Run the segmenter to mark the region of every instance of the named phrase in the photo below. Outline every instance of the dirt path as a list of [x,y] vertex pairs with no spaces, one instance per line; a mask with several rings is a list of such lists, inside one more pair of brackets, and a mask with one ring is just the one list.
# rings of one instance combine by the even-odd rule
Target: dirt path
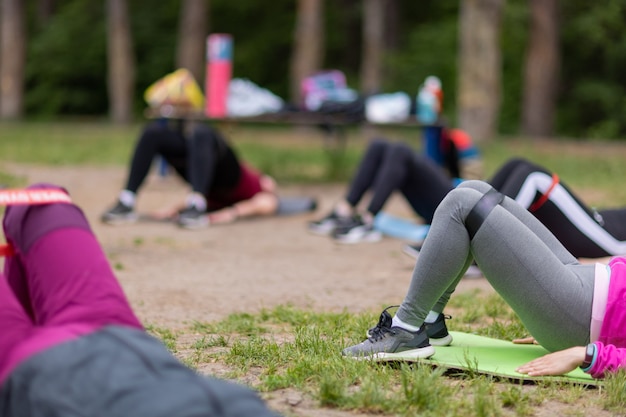
[[[306,232],[305,223],[323,213],[341,196],[342,186],[290,186],[282,189],[284,195],[312,195],[319,198],[320,207],[316,213],[277,218],[257,219],[195,231],[182,230],[170,224],[154,224],[146,223],[114,227],[101,224],[98,219],[103,210],[112,204],[126,173],[120,168],[80,167],[45,167],[25,165],[4,165],[13,175],[24,176],[30,183],[44,181],[63,185],[69,190],[74,201],[83,208],[112,263],[133,307],[144,322],[160,326],[179,327],[196,320],[209,321],[220,319],[233,312],[252,312],[288,303],[298,307],[327,311],[351,311],[378,310],[382,305],[401,302],[407,288],[413,265],[412,259],[402,253],[402,241],[387,238],[376,244],[339,245],[326,238],[312,235]],[[138,210],[147,212],[183,199],[187,188],[174,177],[163,178],[150,177],[140,197]],[[397,214],[409,215],[408,209],[400,199],[391,201],[389,209]],[[464,280],[459,290],[486,286],[483,279]]]

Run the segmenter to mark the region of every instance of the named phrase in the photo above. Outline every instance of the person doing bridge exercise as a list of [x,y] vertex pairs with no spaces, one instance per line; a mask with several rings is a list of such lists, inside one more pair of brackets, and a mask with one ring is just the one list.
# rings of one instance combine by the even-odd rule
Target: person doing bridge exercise
[[409,288],[404,300],[393,317],[385,309],[377,325],[368,331],[368,339],[359,344],[345,348],[343,356],[379,360],[415,360],[432,356],[436,352],[431,344],[444,345],[453,342],[446,328],[443,311],[461,278],[471,263],[476,262],[491,285],[515,311],[534,339],[551,353],[525,364],[520,364],[518,372],[532,376],[564,374],[580,366],[597,379],[626,365],[626,271],[626,257],[615,257],[607,263],[581,264],[536,217],[526,209],[485,182],[467,180],[445,196],[435,213],[430,230],[414,268]]

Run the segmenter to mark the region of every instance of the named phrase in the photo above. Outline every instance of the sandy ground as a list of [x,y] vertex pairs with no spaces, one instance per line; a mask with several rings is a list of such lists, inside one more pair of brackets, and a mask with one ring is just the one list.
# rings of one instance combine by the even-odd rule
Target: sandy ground
[[[248,220],[228,225],[215,226],[199,231],[183,230],[171,224],[145,223],[112,227],[99,222],[100,214],[113,203],[126,174],[122,168],[82,167],[47,167],[5,164],[5,169],[13,175],[26,177],[29,183],[44,181],[63,185],[69,190],[74,202],[82,207],[111,262],[136,312],[145,323],[176,328],[194,321],[214,321],[234,312],[251,312],[286,304],[323,311],[350,311],[377,310],[383,305],[401,302],[407,288],[414,261],[402,252],[403,242],[386,237],[382,242],[353,245],[339,245],[327,238],[311,235],[306,230],[306,222],[324,214],[341,195],[343,189],[339,186],[290,186],[281,188],[282,195],[310,195],[318,198],[319,206],[316,213]],[[147,212],[182,201],[187,189],[176,177],[151,176],[140,194],[137,210]],[[391,201],[388,207],[391,213],[410,216],[408,208],[400,198]],[[484,279],[464,280],[458,290],[485,286]]]

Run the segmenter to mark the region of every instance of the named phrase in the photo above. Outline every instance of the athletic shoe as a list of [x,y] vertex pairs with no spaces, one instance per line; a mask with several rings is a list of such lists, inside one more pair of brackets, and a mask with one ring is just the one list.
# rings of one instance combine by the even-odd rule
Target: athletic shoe
[[440,313],[435,322],[431,323],[424,323],[425,329],[426,327],[426,332],[430,340],[431,345],[436,346],[447,346],[451,344],[453,339],[449,333],[446,324],[445,319],[451,319],[451,316]]
[[119,201],[118,201],[114,207],[113,207],[101,215],[101,221],[105,223],[115,225],[129,223],[133,223],[138,220],[138,216],[133,207],[126,205]]
[[350,223],[338,227],[332,232],[332,236],[337,242],[350,244],[364,242],[379,242],[382,238],[382,233],[378,230],[375,229],[373,224],[365,223],[360,216],[355,216]]
[[[445,321],[447,319],[451,319],[451,316],[440,313],[435,322],[431,323],[424,323],[424,326],[431,345],[436,346],[446,346],[450,345],[452,341],[452,337],[449,333]],[[374,327],[369,329],[366,333],[367,338],[371,337],[378,332],[384,327],[392,327],[392,317],[388,310],[400,306],[390,306],[383,311],[379,319],[379,323]]]
[[[417,259],[420,253],[422,246],[421,244],[408,244],[403,247],[403,252],[413,258]],[[470,278],[476,277],[480,277],[483,275],[481,270],[476,264],[472,263],[469,267],[464,276]]]
[[429,340],[424,327],[415,332],[408,331],[399,327],[392,327],[386,322],[386,318],[381,314],[379,325],[370,337],[361,343],[344,349],[341,355],[356,359],[367,359],[375,361],[415,361],[433,356],[435,352],[434,348],[430,345]]
[[308,225],[308,230],[312,233],[319,235],[328,235],[332,234],[335,229],[340,226],[345,224],[350,221],[351,217],[342,217],[338,215],[333,211],[328,215],[320,220],[309,222]]
[[193,205],[183,209],[178,213],[178,217],[177,222],[180,227],[188,229],[198,229],[206,227],[210,224],[206,213],[198,209]]

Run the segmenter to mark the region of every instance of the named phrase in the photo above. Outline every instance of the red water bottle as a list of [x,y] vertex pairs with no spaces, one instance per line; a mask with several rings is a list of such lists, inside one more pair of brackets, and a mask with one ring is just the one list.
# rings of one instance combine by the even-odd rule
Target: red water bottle
[[206,116],[212,118],[225,117],[227,114],[227,104],[228,89],[232,74],[232,63],[233,43],[232,36],[227,34],[210,34],[207,39],[207,58],[205,92],[206,96],[205,109]]

